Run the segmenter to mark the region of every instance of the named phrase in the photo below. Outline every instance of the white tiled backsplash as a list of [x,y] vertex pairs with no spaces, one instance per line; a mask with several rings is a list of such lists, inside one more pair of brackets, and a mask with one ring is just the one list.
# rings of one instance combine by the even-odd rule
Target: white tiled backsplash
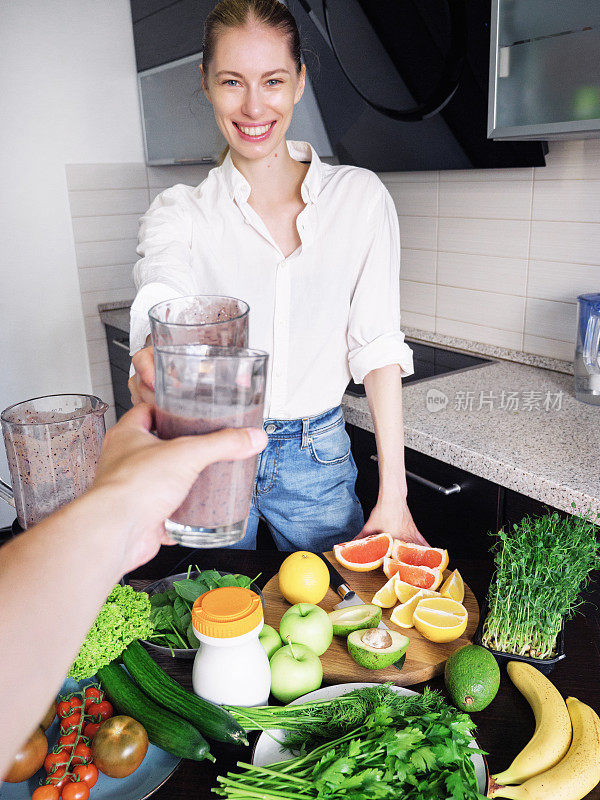
[[[577,293],[600,291],[600,140],[551,142],[546,168],[388,173],[380,175],[393,197],[398,210],[402,241],[401,303],[403,325],[566,360],[572,360]],[[208,174],[207,166],[151,167],[135,164],[74,164],[66,167],[78,267],[94,392],[113,404],[112,391],[104,333],[97,311],[97,304],[132,299],[135,292],[131,275],[136,258],[137,221],[160,190],[179,182],[197,185]]]

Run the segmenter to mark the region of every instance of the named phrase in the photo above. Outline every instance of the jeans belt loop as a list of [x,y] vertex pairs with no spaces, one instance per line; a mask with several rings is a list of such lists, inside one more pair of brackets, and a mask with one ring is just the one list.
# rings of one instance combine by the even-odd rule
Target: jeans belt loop
[[301,449],[307,448],[309,443],[309,418],[302,418],[302,432]]

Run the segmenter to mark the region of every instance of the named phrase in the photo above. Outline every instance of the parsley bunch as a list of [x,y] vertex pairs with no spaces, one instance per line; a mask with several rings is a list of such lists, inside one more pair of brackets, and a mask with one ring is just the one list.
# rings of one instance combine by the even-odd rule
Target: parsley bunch
[[[386,704],[368,715],[362,724],[355,729],[296,758],[263,767],[237,762],[243,773],[229,773],[218,778],[220,786],[213,792],[232,799],[308,798],[335,800],[351,797],[355,800],[417,800],[478,800],[484,797],[479,794],[471,755],[484,752],[469,746],[473,736],[474,724],[469,716],[452,708],[436,693],[430,692],[423,712],[400,715]],[[432,710],[431,696],[436,697],[436,709]],[[414,702],[410,711],[417,712],[417,706]]]

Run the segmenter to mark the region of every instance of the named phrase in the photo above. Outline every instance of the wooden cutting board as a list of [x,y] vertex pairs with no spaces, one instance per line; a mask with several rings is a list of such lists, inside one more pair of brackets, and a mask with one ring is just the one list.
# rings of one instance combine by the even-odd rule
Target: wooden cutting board
[[[464,604],[468,612],[468,623],[465,633],[456,641],[444,644],[433,643],[423,637],[415,628],[403,629],[391,623],[389,617],[393,609],[383,609],[382,619],[390,628],[408,636],[411,640],[402,671],[392,667],[379,670],[369,670],[358,665],[347,652],[345,637],[334,636],[331,646],[321,657],[325,682],[331,684],[350,682],[392,682],[398,685],[407,686],[428,680],[443,672],[446,660],[455,650],[470,642],[479,622],[479,607],[473,592],[465,585]],[[349,587],[366,603],[370,603],[374,594],[387,580],[382,569],[362,573],[349,571],[341,566],[330,552],[324,554],[344,578]],[[264,587],[263,592],[265,603],[265,622],[277,630],[282,616],[290,606],[279,591],[278,576],[274,575]],[[340,602],[340,598],[330,587],[324,599],[319,605],[329,612]],[[444,579],[450,574],[450,570],[445,570]]]

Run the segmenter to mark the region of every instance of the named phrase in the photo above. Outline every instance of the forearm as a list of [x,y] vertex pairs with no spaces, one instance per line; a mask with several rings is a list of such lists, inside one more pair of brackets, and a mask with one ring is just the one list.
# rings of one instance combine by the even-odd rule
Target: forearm
[[399,365],[389,365],[372,371],[365,376],[364,383],[374,426],[377,446],[379,473],[379,502],[406,502],[407,491],[404,456],[404,431],[402,401],[402,387],[401,370]]
[[123,525],[119,520],[114,490],[97,489],[78,499],[0,549],[0,609],[0,646],[2,650],[2,668],[0,672],[0,731],[12,734],[0,736],[0,776],[4,771],[14,751],[31,733],[31,720],[40,719],[58,690],[85,637],[106,597],[119,578],[123,559],[121,542]]

